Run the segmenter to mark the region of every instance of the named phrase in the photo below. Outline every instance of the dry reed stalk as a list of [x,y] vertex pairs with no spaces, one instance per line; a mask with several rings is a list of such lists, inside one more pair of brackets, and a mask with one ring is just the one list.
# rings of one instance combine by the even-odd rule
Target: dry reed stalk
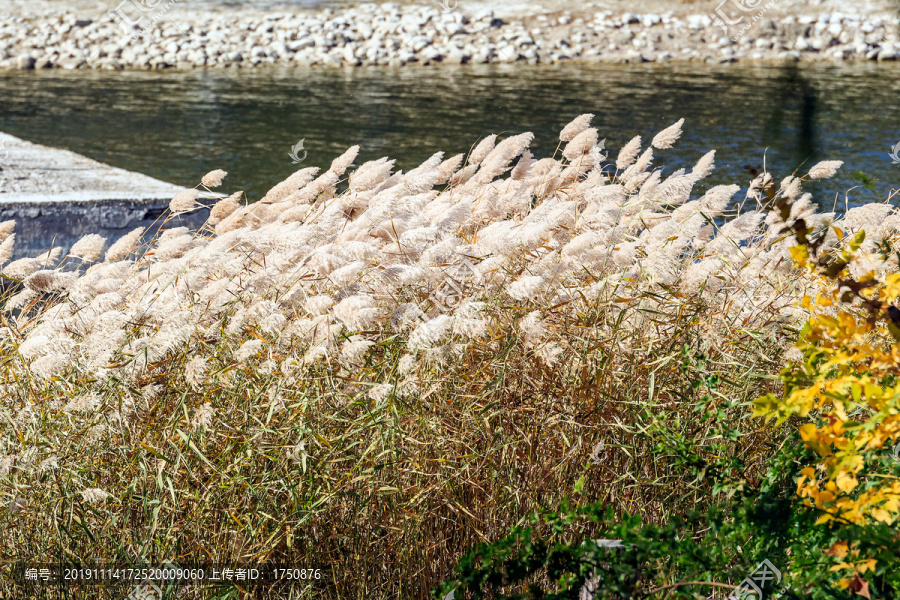
[[[203,234],[170,228],[142,248],[139,230],[112,244],[102,261],[68,274],[58,271],[59,251],[3,266],[3,274],[28,286],[5,297],[0,326],[0,400],[5,417],[0,440],[0,495],[18,504],[0,517],[2,544],[16,558],[57,555],[127,560],[177,555],[183,560],[276,560],[327,567],[330,596],[422,597],[472,544],[501,535],[537,507],[553,506],[584,476],[586,497],[656,520],[706,500],[709,490],[652,461],[647,440],[630,429],[637,407],[650,407],[702,442],[705,430],[684,398],[689,384],[679,366],[681,347],[701,343],[735,399],[749,400],[766,392],[801,312],[795,305],[809,281],[790,269],[790,241],[782,234],[784,223],[763,219],[764,204],[738,215],[731,209],[738,186],[718,186],[692,201],[692,189],[713,170],[712,152],[691,173],[650,171],[653,153],[636,138],[618,155],[617,170],[606,163],[587,115],[563,130],[564,156],[533,160],[526,148],[532,136],[483,140],[466,161],[436,155],[404,176],[386,159],[367,163],[351,174],[346,192],[337,187],[359,148],[351,149],[323,174],[305,168],[269,192],[264,202],[240,207],[237,194],[223,201]],[[844,231],[866,228],[871,243],[895,234],[900,216],[888,205],[853,208],[841,221]],[[782,186],[797,208],[790,218],[825,224],[831,216],[816,214],[797,177]],[[752,466],[774,434],[762,430],[732,449]],[[668,148],[680,135],[681,121],[653,140],[656,148]],[[78,249],[86,262],[99,258],[103,246],[94,238]],[[812,176],[827,176],[836,166],[815,166]],[[176,210],[193,207],[193,194],[178,200]],[[204,185],[219,184],[222,174],[213,172]]]

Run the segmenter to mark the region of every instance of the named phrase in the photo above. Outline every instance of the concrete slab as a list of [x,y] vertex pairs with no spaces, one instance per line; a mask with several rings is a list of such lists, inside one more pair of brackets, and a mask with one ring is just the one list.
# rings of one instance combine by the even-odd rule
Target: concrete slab
[[[34,256],[54,246],[61,246],[66,250],[84,235],[95,232],[112,240],[140,226],[147,228],[152,235],[173,196],[185,188],[144,175],[113,167],[70,151],[35,144],[7,134],[0,133],[0,221],[16,219],[16,237],[15,258]],[[170,221],[165,227],[184,226],[199,228],[208,216],[208,210],[200,210]]]
[[125,200],[151,200],[170,199],[184,188],[143,175],[107,165],[70,151],[32,143],[0,132],[0,204],[11,202],[78,202],[120,199]]

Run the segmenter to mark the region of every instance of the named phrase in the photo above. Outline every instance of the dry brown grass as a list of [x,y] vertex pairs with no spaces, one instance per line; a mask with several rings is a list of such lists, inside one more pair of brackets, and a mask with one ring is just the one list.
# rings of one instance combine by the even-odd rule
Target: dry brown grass
[[[687,202],[692,186],[713,169],[709,154],[691,172],[663,180],[648,171],[650,153],[625,152],[617,170],[603,167],[595,133],[583,118],[566,134],[565,159],[522,160],[508,179],[497,179],[531,138],[479,145],[471,167],[433,157],[420,170],[391,177],[389,163],[369,163],[353,173],[348,191],[338,193],[336,183],[355,155],[347,154],[319,179],[304,171],[277,187],[259,204],[239,209],[199,235],[176,233],[148,244],[129,263],[101,264],[76,280],[58,269],[32,276],[40,264],[17,263],[28,290],[3,299],[0,369],[2,424],[0,499],[15,510],[0,511],[0,546],[5,560],[71,560],[286,563],[323,568],[326,578],[317,588],[296,588],[294,597],[423,598],[473,544],[498,538],[539,508],[555,506],[581,486],[579,501],[598,501],[656,522],[710,501],[711,487],[662,462],[646,427],[655,419],[702,447],[712,443],[682,351],[708,354],[705,372],[723,379],[715,404],[747,434],[726,447],[753,472],[776,434],[737,424],[749,417],[742,404],[768,392],[797,315],[791,306],[806,286],[804,277],[784,267],[788,243],[777,234],[782,223],[723,225],[733,188],[713,188],[701,201]],[[459,279],[469,302],[443,315],[433,294],[452,258],[434,250],[493,243],[492,271]],[[354,246],[340,237],[358,233],[380,248],[350,280],[336,255]],[[406,254],[395,251],[402,226],[440,238]],[[367,293],[381,317],[363,319],[368,308],[342,312],[343,301]],[[799,216],[813,219],[814,205],[799,195],[799,180],[787,181]],[[421,217],[383,211],[407,201],[441,226],[425,227]],[[485,228],[503,219],[527,225],[505,239]],[[420,320],[405,324],[396,317],[410,303],[424,307]],[[422,274],[402,285],[384,277],[388,269]],[[466,327],[423,342],[446,319]],[[238,589],[188,592],[198,597],[239,597]],[[97,488],[110,494],[106,501],[88,502],[82,492]],[[537,292],[523,285],[537,273],[547,275]],[[289,597],[280,588],[255,592],[252,597]],[[187,365],[199,357],[206,361],[202,372]],[[370,344],[360,353],[345,353],[361,342]],[[432,191],[442,177],[451,184]]]

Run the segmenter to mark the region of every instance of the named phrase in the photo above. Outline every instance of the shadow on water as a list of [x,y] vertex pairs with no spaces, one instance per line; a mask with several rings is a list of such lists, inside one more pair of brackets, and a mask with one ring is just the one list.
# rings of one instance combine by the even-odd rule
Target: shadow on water
[[817,91],[811,82],[796,65],[784,66],[784,73],[775,89],[775,96],[772,103],[773,111],[766,125],[766,138],[789,145],[789,141],[780,139],[785,128],[785,121],[792,118],[797,122],[795,148],[792,154],[791,164],[798,166],[804,165],[811,166],[819,160],[820,153],[816,138]]

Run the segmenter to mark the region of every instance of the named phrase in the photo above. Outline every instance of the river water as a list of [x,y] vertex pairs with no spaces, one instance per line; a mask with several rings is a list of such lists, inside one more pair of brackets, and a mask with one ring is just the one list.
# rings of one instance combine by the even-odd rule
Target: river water
[[[859,64],[836,67],[723,66],[658,64],[592,66],[573,64],[558,66],[476,66],[428,68],[278,69],[144,73],[50,71],[0,74],[0,130],[42,144],[66,148],[113,165],[186,186],[195,186],[204,173],[219,167],[229,172],[223,191],[245,190],[253,200],[301,166],[327,167],[333,158],[355,143],[362,145],[361,161],[390,155],[406,171],[438,151],[463,153],[485,135],[535,132],[534,153],[540,157],[555,152],[558,132],[573,117],[589,111],[612,154],[636,134],[649,140],[656,132],[684,116],[685,134],[674,149],[657,152],[657,163],[671,170],[690,167],[705,151],[717,149],[717,171],[705,184],[737,183],[745,187],[751,176],[748,170],[767,166],[778,179],[827,158],[846,161],[837,178],[813,186],[818,201],[829,208],[887,199],[893,189],[900,188],[900,166],[892,161],[891,150],[900,140],[900,126],[894,109],[900,94],[900,67]],[[302,139],[301,164],[294,164],[290,154]]]

